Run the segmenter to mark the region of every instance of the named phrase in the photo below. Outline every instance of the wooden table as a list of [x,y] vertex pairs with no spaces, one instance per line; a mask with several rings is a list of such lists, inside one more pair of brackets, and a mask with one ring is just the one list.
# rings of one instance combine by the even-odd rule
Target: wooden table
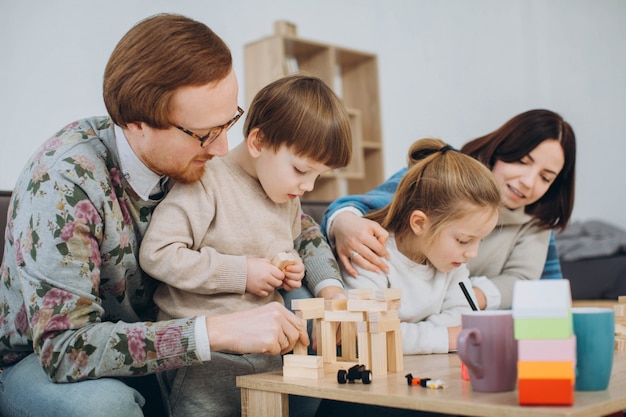
[[[462,381],[460,360],[456,354],[417,355],[404,357],[404,371],[383,376],[374,375],[371,385],[365,385],[358,381],[352,384],[338,384],[335,374],[327,374],[321,380],[289,377],[282,377],[282,371],[237,377],[237,386],[241,388],[242,417],[288,417],[288,394],[384,406],[467,416],[519,417],[536,416],[567,416],[571,417],[604,416],[626,409],[626,351],[616,351],[610,385],[607,390],[591,392],[575,391],[574,406],[518,406],[517,391],[498,393],[482,393],[473,391],[469,381]],[[408,385],[405,376],[408,372],[417,378],[427,377],[446,381],[446,389],[430,389]]]

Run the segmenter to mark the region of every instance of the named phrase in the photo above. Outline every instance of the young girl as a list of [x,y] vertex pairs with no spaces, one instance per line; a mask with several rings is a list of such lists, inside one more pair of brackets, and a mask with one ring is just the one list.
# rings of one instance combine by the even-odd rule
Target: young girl
[[497,222],[500,192],[491,172],[478,161],[453,149],[438,139],[423,139],[414,143],[409,152],[410,158],[416,162],[403,178],[390,204],[366,217],[378,223],[390,233],[387,243],[389,272],[385,274],[368,271],[357,266],[359,277],[355,278],[343,270],[344,280],[347,288],[402,288],[400,314],[404,354],[445,353],[456,348],[456,340],[460,329],[461,313],[471,309],[459,285],[462,281],[469,288],[469,273],[465,265],[468,260],[477,256],[480,241],[492,231]]
[[[563,230],[570,219],[574,201],[576,145],[573,129],[560,115],[548,110],[531,110],[514,117],[497,130],[467,143],[460,151],[477,159],[491,169],[500,188],[502,202],[497,229],[484,240],[478,257],[467,263],[480,309],[510,309],[514,282],[519,279],[538,279],[550,267],[555,271],[547,276],[561,277],[556,250],[548,251],[553,230]],[[355,276],[354,264],[371,271],[386,270],[387,266],[383,258],[387,256],[385,245],[387,232],[376,223],[359,217],[363,213],[382,207],[390,201],[399,181],[406,172],[406,168],[397,173],[386,182],[365,195],[344,197],[333,202],[325,214],[323,229],[335,241],[338,257],[345,269]],[[551,257],[546,261],[547,253]]]

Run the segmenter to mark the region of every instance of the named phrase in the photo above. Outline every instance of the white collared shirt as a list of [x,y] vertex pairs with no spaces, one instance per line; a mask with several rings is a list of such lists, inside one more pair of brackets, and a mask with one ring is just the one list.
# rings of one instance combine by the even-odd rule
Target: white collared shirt
[[144,164],[134,152],[124,134],[123,130],[119,126],[115,125],[115,132],[116,142],[119,154],[121,169],[123,175],[133,190],[142,200],[147,201],[150,199],[150,195],[157,193],[161,191],[160,182],[163,177],[157,174]]

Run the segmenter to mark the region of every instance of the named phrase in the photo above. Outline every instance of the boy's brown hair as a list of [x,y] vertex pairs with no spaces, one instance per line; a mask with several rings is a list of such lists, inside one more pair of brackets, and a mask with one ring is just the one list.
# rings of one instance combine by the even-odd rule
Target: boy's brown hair
[[352,145],[352,137],[348,113],[338,97],[323,81],[315,76],[297,74],[284,77],[269,84],[258,92],[251,103],[243,130],[246,138],[253,129],[258,128],[263,143],[276,152],[284,144],[297,155],[307,158],[333,168],[345,167],[351,159]]

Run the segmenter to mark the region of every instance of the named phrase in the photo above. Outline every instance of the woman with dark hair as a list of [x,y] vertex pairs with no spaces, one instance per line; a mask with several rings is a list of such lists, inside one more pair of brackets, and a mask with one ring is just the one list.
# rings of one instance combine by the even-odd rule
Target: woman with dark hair
[[[537,109],[525,112],[514,117],[495,131],[466,143],[460,150],[485,164],[493,173],[499,186],[502,197],[498,224],[494,230],[482,243],[479,255],[468,262],[473,287],[480,309],[510,309],[514,282],[521,279],[534,279],[545,278],[560,278],[560,268],[553,243],[552,230],[564,230],[571,216],[574,201],[576,146],[574,133],[570,125],[558,114],[548,110]],[[401,179],[407,171],[405,167],[378,187],[363,195],[342,197],[331,204],[325,213],[322,228],[334,243],[338,257],[347,272],[356,277],[357,273],[351,262],[369,271],[387,271],[385,244],[390,234],[377,223],[362,217],[365,213],[385,207],[391,200]],[[409,166],[414,163],[409,157]]]

